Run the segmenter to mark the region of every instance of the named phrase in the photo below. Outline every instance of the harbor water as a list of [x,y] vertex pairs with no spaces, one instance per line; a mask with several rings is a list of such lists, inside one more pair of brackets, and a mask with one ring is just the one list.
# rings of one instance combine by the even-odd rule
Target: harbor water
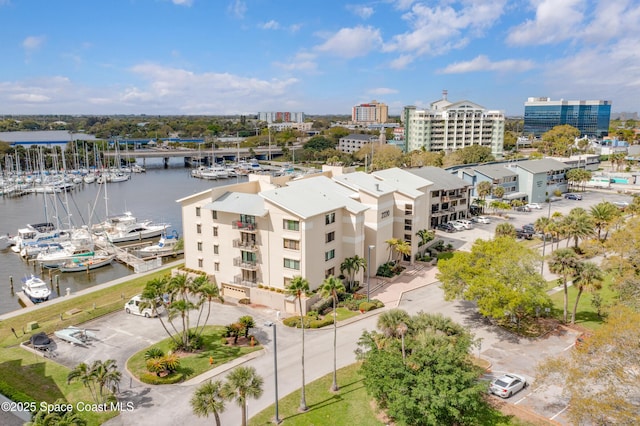
[[[138,219],[171,224],[168,233],[175,231],[181,236],[183,227],[180,206],[176,200],[214,187],[244,181],[247,177],[235,177],[217,180],[204,180],[191,177],[191,169],[184,167],[182,159],[170,160],[169,167],[165,169],[162,160],[146,160],[146,173],[133,173],[129,181],[100,185],[96,183],[79,185],[71,192],[50,194],[35,193],[13,198],[0,196],[0,234],[16,235],[18,229],[30,223],[50,222],[67,224],[70,218],[75,226],[88,225],[103,220],[107,215],[114,215],[129,211]],[[64,296],[67,290],[74,292],[134,273],[130,268],[114,261],[111,265],[86,272],[62,273],[55,269],[40,269],[33,261],[27,262],[8,248],[0,252],[0,314],[22,308],[15,293],[21,291],[22,279],[33,273],[40,276],[48,283],[53,283],[52,298]],[[56,291],[55,282],[59,283],[60,294]],[[13,278],[13,293],[9,286]]]

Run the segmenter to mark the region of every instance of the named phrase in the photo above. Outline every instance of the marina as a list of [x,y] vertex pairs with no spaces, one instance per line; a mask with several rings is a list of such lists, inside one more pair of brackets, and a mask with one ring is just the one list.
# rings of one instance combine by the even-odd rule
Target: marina
[[[65,229],[56,222],[66,223],[69,217],[75,226],[90,226],[105,221],[108,216],[120,215],[124,212],[131,212],[138,218],[171,225],[166,235],[182,235],[182,214],[177,199],[217,186],[246,181],[246,175],[214,180],[194,179],[189,168],[185,168],[182,159],[172,158],[167,169],[162,159],[147,159],[146,173],[132,174],[130,179],[124,182],[107,184],[107,209],[104,197],[97,182],[89,184],[78,183],[72,191],[48,194],[42,193],[29,193],[20,197],[0,197],[0,234],[14,236],[28,224],[53,223],[60,229]],[[181,255],[181,251],[165,253],[143,253],[141,249],[159,243],[160,234],[153,239],[115,244],[96,238],[94,252],[104,251],[115,256],[114,261],[109,265],[79,273],[62,273],[59,269],[44,269],[33,259],[27,261],[8,247],[0,246],[0,314],[21,308],[19,283],[21,279],[32,274],[40,275],[52,291],[50,298],[64,296],[68,291],[72,293],[135,273],[153,269],[162,265],[164,261],[173,260]],[[53,209],[52,200],[56,201],[59,207],[57,212]],[[45,200],[49,203],[46,214],[44,208]],[[90,217],[89,210],[96,212],[95,217]]]

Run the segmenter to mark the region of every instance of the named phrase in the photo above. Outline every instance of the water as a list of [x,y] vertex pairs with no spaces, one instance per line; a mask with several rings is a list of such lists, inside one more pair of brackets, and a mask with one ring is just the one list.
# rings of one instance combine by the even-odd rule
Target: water
[[[185,168],[181,159],[171,159],[168,169],[164,169],[161,159],[146,161],[146,173],[133,174],[130,180],[125,182],[106,184],[107,198],[106,203],[103,189],[97,184],[82,185],[67,194],[67,201],[64,194],[31,194],[16,198],[0,198],[0,233],[14,235],[29,223],[34,223],[50,221],[55,222],[55,215],[65,224],[69,221],[66,206],[75,225],[89,224],[89,212],[95,208],[95,216],[90,220],[94,223],[106,217],[105,203],[111,215],[129,211],[140,220],[145,219],[171,224],[169,231],[175,230],[182,236],[182,219],[180,205],[175,200],[218,186],[246,180],[245,176],[214,181],[191,178],[190,169]],[[21,259],[21,257],[8,249],[0,252],[0,314],[21,308],[18,298],[10,291],[10,277],[13,277],[14,291],[21,291],[21,279],[32,272],[41,276],[45,281],[50,282],[49,270],[45,269],[43,273],[37,268]],[[114,261],[111,266],[96,269],[88,273],[61,273],[53,269],[51,273],[59,276],[60,293],[64,295],[67,288],[74,292],[131,274],[133,270]],[[52,297],[59,296],[54,288]],[[49,217],[45,217],[45,204]]]

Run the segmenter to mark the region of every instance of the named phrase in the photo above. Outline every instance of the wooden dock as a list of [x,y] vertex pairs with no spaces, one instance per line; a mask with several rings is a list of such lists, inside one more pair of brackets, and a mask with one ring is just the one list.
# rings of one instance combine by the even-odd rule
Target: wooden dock
[[23,292],[25,291],[19,291],[15,293],[19,300],[21,304],[22,304],[26,307],[30,307],[35,306],[35,305],[31,299]]
[[[162,258],[168,256],[172,256],[175,254],[171,253],[163,255],[156,255],[145,258],[138,257],[129,250],[135,250],[150,244],[150,242],[131,244],[124,246],[117,246],[105,240],[98,240],[94,242],[98,248],[116,256],[116,260],[134,270],[135,273],[145,272],[162,267]],[[174,253],[177,255],[181,253]]]

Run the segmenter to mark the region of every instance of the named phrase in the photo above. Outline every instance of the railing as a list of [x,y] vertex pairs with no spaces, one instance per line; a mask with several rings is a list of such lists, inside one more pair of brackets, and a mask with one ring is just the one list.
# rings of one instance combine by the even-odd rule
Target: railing
[[237,285],[240,285],[248,287],[256,287],[257,285],[257,279],[250,279],[244,278],[240,275],[236,275],[235,277],[234,275],[233,283]]
[[245,231],[255,231],[257,228],[257,224],[253,223],[238,221],[240,220],[234,220],[236,221],[232,221],[232,228],[235,229],[239,229]]
[[254,252],[258,250],[259,249],[258,245],[260,245],[255,241],[249,241],[239,238],[233,240],[233,247],[236,248],[240,248],[246,251],[250,251]]
[[240,257],[236,257],[238,258],[234,258],[233,262],[234,266],[239,267],[243,269],[256,270],[258,267],[257,262],[254,260],[249,260],[243,259]]

